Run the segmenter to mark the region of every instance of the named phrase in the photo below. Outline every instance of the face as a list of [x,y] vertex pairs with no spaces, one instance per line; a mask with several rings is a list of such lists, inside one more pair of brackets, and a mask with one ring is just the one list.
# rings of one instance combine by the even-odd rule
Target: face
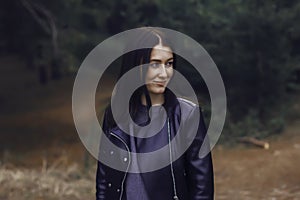
[[147,71],[146,76],[146,85],[150,95],[161,95],[163,94],[168,83],[173,75],[173,54],[170,48],[159,44],[159,45],[154,46],[151,53],[150,60],[150,64]]

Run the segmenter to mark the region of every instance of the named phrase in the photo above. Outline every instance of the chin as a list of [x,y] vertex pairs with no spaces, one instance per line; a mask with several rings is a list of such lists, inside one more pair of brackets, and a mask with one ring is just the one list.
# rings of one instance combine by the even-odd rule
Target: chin
[[151,87],[152,86],[148,87],[148,91],[153,94],[158,94],[156,95],[163,94],[164,93],[166,88],[164,87],[159,87],[153,86]]
[[152,92],[150,93],[157,94],[163,94],[165,91],[165,89],[155,89],[149,92]]

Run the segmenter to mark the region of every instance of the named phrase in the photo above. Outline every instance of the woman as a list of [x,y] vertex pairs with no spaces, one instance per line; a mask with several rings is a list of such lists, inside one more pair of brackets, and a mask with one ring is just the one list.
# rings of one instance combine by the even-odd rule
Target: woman
[[[157,120],[162,122],[156,125],[161,127],[156,135],[145,135],[152,130],[151,128],[145,129],[142,133],[135,128],[129,128],[129,134],[120,128],[113,115],[111,106],[108,106],[105,113],[102,126],[105,136],[115,145],[129,153],[128,156],[111,151],[109,144],[103,144],[101,139],[99,155],[112,160],[119,162],[120,166],[124,166],[122,171],[114,169],[99,161],[98,164],[96,182],[96,194],[97,200],[103,199],[110,200],[140,200],[177,199],[184,200],[213,199],[214,194],[213,171],[211,155],[210,153],[203,158],[199,158],[198,154],[206,134],[206,130],[202,115],[195,136],[187,149],[177,160],[173,160],[174,158],[173,152],[181,148],[181,144],[169,145],[170,149],[168,156],[169,164],[163,168],[145,173],[135,173],[144,165],[152,164],[145,161],[140,161],[136,156],[130,156],[130,152],[140,153],[153,152],[169,144],[176,135],[181,124],[185,124],[188,121],[193,122],[193,113],[200,110],[197,105],[189,101],[176,97],[167,87],[173,76],[174,70],[176,66],[176,56],[172,51],[172,45],[167,39],[163,33],[156,29],[150,28],[141,28],[141,33],[136,39],[136,44],[130,44],[138,46],[142,43],[146,43],[153,48],[140,49],[124,54],[120,77],[135,67],[140,66],[139,74],[135,74],[143,84],[132,95],[129,102],[129,113],[134,123],[144,128],[156,119],[160,119],[162,107],[166,112],[166,120]],[[122,120],[122,126],[132,127],[128,115],[125,114],[118,118]],[[125,88],[119,85],[114,94],[114,99],[120,99]],[[187,138],[182,137],[182,143],[186,143]]]

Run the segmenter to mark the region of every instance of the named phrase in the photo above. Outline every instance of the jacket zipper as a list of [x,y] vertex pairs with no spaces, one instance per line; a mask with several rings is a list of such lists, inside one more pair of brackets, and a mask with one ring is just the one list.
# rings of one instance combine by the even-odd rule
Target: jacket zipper
[[111,132],[110,133],[110,134],[122,142],[125,146],[127,150],[128,154],[128,163],[125,174],[122,180],[121,184],[121,188],[119,200],[122,200],[122,198],[124,190],[124,185],[127,175],[131,161],[130,149],[129,148],[125,141],[120,137],[115,134]]
[[168,134],[169,149],[170,163],[171,172],[173,184],[174,195],[173,198],[175,200],[179,200],[178,195],[177,197],[176,182],[174,173],[173,164],[172,151],[171,138],[170,127],[169,118],[167,122]]
[[[170,129],[169,118],[167,122],[168,128],[168,135],[170,155],[170,163],[172,179],[174,192],[174,196],[173,199],[175,200],[179,200],[178,195],[177,197],[176,184],[174,172],[173,166],[172,153],[171,140]],[[131,161],[130,149],[129,148],[125,141],[122,138],[111,132],[110,133],[110,134],[122,142],[125,146],[128,152],[128,160],[129,160],[125,174],[121,183],[121,191],[120,195],[119,200],[122,200],[122,198],[124,190],[124,185],[127,175]]]

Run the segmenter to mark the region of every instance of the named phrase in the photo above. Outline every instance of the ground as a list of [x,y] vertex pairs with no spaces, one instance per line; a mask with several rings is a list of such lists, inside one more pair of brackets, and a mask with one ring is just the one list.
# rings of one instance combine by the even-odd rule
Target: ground
[[[25,68],[22,61],[14,57],[0,58],[0,88],[0,109],[0,200],[15,200],[19,199],[50,200],[59,199],[70,200],[95,199],[95,178],[96,162],[85,150],[76,132],[72,117],[72,109],[71,99],[74,76],[70,76],[61,81],[52,81],[46,86],[39,86],[35,72]],[[239,144],[233,147],[225,147],[219,144],[213,149],[213,159],[215,174],[215,182],[216,200],[264,199],[269,200],[295,200],[300,199],[300,137],[299,133],[300,127],[300,118],[297,114],[293,121],[288,121],[286,128],[283,133],[266,139],[270,144],[270,149],[264,149],[248,145]],[[96,96],[97,106],[101,107],[103,103],[102,97]]]

